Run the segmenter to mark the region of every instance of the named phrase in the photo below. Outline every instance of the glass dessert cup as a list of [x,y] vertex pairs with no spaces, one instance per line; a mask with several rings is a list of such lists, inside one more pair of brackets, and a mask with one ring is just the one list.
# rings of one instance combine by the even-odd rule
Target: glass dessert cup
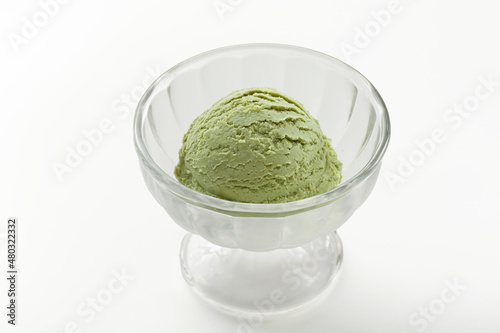
[[[198,55],[175,66],[160,76],[147,90],[138,105],[134,125],[135,145],[145,183],[155,198],[177,224],[189,232],[184,238],[180,249],[181,270],[186,281],[198,295],[219,309],[236,315],[258,313],[267,315],[290,312],[320,299],[327,294],[339,272],[342,260],[342,245],[336,231],[369,196],[376,182],[390,135],[390,121],[383,100],[369,81],[353,68],[330,56],[304,48],[277,44],[248,44],[221,48]],[[325,135],[332,139],[332,144],[343,164],[343,181],[337,188],[316,196],[293,202],[274,204],[253,204],[229,201],[205,195],[189,189],[178,182],[173,174],[184,134],[193,120],[214,103],[234,90],[249,87],[272,87],[304,104],[305,108],[318,120]]]

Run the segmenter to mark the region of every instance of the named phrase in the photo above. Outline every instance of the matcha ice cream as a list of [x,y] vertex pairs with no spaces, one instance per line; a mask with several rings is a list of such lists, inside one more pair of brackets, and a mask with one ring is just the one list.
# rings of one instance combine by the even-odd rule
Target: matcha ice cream
[[192,189],[216,197],[234,201],[252,203],[278,203],[298,200],[323,193],[338,186],[341,180],[342,163],[338,161],[337,156],[329,140],[322,132],[318,123],[299,102],[271,88],[250,88],[235,91],[220,100],[194,120],[184,137],[182,146],[179,153],[179,162],[175,169],[175,174],[179,182]]

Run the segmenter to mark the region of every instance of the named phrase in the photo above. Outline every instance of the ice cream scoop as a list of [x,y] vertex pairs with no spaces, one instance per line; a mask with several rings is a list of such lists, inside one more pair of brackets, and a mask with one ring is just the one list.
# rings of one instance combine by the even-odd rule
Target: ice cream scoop
[[271,88],[249,88],[235,91],[222,98],[193,121],[183,139],[183,144],[179,152],[179,162],[175,169],[175,175],[180,183],[192,189],[208,195],[228,200],[251,203],[278,203],[294,201],[320,194],[332,189],[340,184],[342,164],[338,159],[329,139],[324,135],[317,120],[297,101]]

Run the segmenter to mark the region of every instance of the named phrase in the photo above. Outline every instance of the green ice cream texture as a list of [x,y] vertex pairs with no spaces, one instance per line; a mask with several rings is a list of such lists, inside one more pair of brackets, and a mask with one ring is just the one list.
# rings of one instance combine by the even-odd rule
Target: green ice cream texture
[[179,153],[179,162],[174,171],[176,177],[180,183],[196,191],[219,198],[233,201],[249,203],[281,203],[299,200],[326,192],[338,186],[341,181],[342,164],[338,159],[329,139],[324,135],[317,120],[306,110],[302,104],[272,88],[263,88],[258,87],[237,90],[222,98],[194,120],[183,138],[183,143]]

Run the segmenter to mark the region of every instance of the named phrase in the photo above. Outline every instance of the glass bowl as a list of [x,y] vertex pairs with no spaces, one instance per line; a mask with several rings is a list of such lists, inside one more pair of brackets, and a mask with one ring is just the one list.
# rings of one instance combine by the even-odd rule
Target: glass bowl
[[[176,223],[188,232],[182,243],[180,253],[182,275],[190,286],[204,299],[219,309],[235,314],[253,313],[270,314],[284,313],[301,308],[324,296],[333,284],[342,260],[342,246],[336,231],[369,196],[376,182],[390,135],[390,121],[383,100],[369,81],[353,68],[330,56],[311,50],[294,46],[274,44],[246,44],[221,48],[200,54],[173,67],[159,77],[147,90],[138,105],[134,123],[135,145],[145,183],[154,197]],[[338,187],[325,193],[298,201],[276,204],[254,204],[229,201],[201,194],[180,184],[173,174],[184,134],[193,120],[218,100],[234,90],[250,87],[272,87],[301,102],[318,121],[325,135],[332,139],[332,144],[343,164],[343,181]]]

